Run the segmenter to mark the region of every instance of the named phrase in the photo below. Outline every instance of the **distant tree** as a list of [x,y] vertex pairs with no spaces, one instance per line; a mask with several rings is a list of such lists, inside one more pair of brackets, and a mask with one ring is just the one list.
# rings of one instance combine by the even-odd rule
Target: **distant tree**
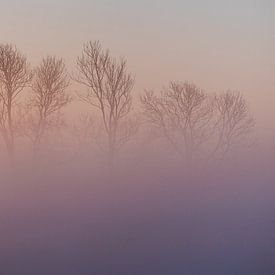
[[107,137],[107,149],[110,165],[113,165],[115,155],[119,149],[130,137],[133,133],[134,126],[129,121],[129,114],[132,108],[132,90],[134,83],[134,79],[126,70],[126,60],[122,58],[118,61],[110,56],[109,50],[103,50],[99,42],[96,42],[90,42],[84,45],[82,54],[77,60],[78,75],[76,77],[76,81],[88,88],[86,93],[79,94],[80,99],[99,110],[102,120],[104,131]]
[[159,95],[156,95],[152,92],[148,92],[141,96],[141,102],[143,106],[144,114],[145,119],[159,128],[162,135],[170,144],[174,150],[185,158],[186,164],[191,165],[195,154],[207,140],[210,134],[208,126],[213,114],[213,106],[205,93],[193,84],[187,82],[181,83],[172,82],[168,89],[163,90]]
[[15,46],[7,44],[1,44],[0,47],[0,102],[1,106],[0,115],[0,127],[3,139],[10,157],[12,159],[14,158],[15,136],[15,132],[16,128],[14,116],[15,107],[17,98],[26,86],[30,83],[32,76],[29,66],[26,59]]
[[254,128],[255,122],[252,116],[249,111],[248,106],[246,101],[239,91],[227,91],[215,97],[215,108],[216,116],[215,131],[217,132],[217,136],[216,145],[212,153],[219,156],[219,158],[224,158],[230,150],[239,145],[247,145],[248,137],[251,133],[252,129]]
[[168,89],[164,89],[161,93],[157,95],[152,92],[147,92],[141,96],[141,100],[145,120],[156,127],[162,135],[175,151],[184,157],[187,167],[191,167],[196,157],[207,159],[217,157],[220,159],[226,156],[234,144],[244,141],[252,129],[254,124],[253,119],[249,113],[246,102],[239,92],[227,92],[214,97],[208,95],[193,84],[187,82],[183,83],[172,82]]
[[62,122],[60,115],[61,110],[70,102],[70,96],[68,95],[66,90],[69,85],[69,80],[63,60],[52,56],[48,56],[42,60],[41,64],[35,69],[34,79],[31,87],[33,91],[29,105],[31,113],[29,117],[29,131],[28,136],[31,138],[33,146],[33,151],[36,155],[40,149],[43,139],[49,130],[60,126]]

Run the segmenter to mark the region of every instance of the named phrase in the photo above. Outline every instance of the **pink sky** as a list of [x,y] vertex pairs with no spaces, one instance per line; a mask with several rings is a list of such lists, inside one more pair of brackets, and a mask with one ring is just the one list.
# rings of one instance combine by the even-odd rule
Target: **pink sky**
[[0,16],[1,42],[8,42],[15,43],[29,58],[33,64],[37,64],[43,55],[52,54],[63,56],[71,70],[76,56],[80,53],[83,42],[90,40],[100,40],[104,47],[110,48],[115,56],[125,56],[128,60],[129,69],[136,77],[135,93],[139,93],[146,89],[159,89],[171,80],[192,81],[208,91],[217,92],[226,89],[238,89],[244,93],[249,102],[258,122],[258,127],[268,132],[275,131],[272,121],[275,114],[275,82],[274,78],[275,66],[274,48],[275,44],[274,15],[274,6],[270,0],[216,1],[218,0],[196,1],[163,0],[155,1],[128,1],[124,0],[112,1],[105,0],[85,1],[45,0],[37,1],[31,0],[21,1],[17,0],[12,2],[3,0]]

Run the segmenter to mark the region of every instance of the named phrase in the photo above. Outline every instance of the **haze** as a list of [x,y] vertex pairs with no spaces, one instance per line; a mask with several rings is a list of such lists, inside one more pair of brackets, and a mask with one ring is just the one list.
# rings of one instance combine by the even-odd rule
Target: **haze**
[[13,1],[2,0],[0,14],[1,42],[14,43],[27,55],[33,64],[37,64],[44,55],[53,54],[64,57],[70,69],[75,63],[75,59],[79,54],[83,43],[89,40],[100,40],[104,47],[110,48],[115,56],[125,56],[128,60],[129,70],[136,76],[135,94],[139,93],[146,89],[158,89],[172,80],[191,81],[208,91],[219,91],[227,89],[239,89],[247,98],[258,123],[258,127],[262,133],[271,134],[274,129],[272,122],[275,101],[274,88],[275,84],[274,75],[275,58],[274,53],[275,40],[274,21],[274,2],[270,0],[246,0],[220,1],[216,0],[200,1],[181,1],[177,0],[167,1],[160,0],[156,1],[151,0],[131,1],[124,0],[112,1],[103,0],[85,1],[59,0],[37,1],[33,0]]
[[[273,0],[141,0],[137,1],[123,0],[0,0],[0,209],[1,222],[0,275],[47,275],[52,274],[93,275],[255,275],[275,275],[274,246],[275,175],[274,171],[275,125],[273,121],[275,116],[275,5]],[[124,56],[128,63],[114,61],[120,56]],[[30,71],[24,55],[35,70]]]

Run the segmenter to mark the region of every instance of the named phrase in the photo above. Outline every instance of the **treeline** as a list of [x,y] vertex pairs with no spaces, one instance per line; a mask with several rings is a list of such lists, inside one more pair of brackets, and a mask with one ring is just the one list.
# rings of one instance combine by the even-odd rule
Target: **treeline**
[[[15,163],[19,141],[26,145],[36,161],[42,158],[41,154],[51,135],[58,133],[66,128],[74,129],[71,133],[78,136],[78,139],[85,138],[103,150],[108,158],[108,165],[113,166],[120,151],[130,140],[134,140],[138,135],[154,144],[160,142],[181,156],[187,168],[197,161],[205,162],[225,159],[233,149],[249,144],[249,137],[254,126],[254,121],[248,109],[247,102],[240,92],[228,90],[219,94],[209,94],[192,83],[186,82],[171,82],[168,87],[159,92],[147,91],[139,98],[138,105],[133,104],[133,96],[134,78],[127,70],[126,59],[116,59],[96,41],[85,44],[81,53],[76,59],[75,69],[71,72],[67,71],[64,60],[54,56],[46,56],[36,68],[32,68],[25,57],[16,46],[8,44],[0,44],[0,129],[2,141],[2,152],[6,151],[11,163]],[[87,117],[78,120],[80,125],[72,126],[65,117],[66,109],[73,101],[80,101],[89,106]],[[78,84],[78,91],[72,93],[70,87],[74,83]]]

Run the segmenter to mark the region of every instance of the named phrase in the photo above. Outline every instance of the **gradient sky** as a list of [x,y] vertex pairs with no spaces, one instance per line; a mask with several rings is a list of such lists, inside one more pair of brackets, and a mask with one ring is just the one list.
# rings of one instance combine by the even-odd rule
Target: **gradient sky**
[[136,77],[136,93],[141,92],[145,89],[158,89],[165,85],[171,80],[190,80],[209,91],[218,91],[226,89],[237,89],[242,91],[247,97],[261,129],[271,132],[275,130],[273,120],[275,113],[275,53],[275,6],[273,0],[163,0],[141,0],[137,1],[123,0],[50,0],[1,0],[0,21],[1,42],[8,42],[15,43],[29,58],[34,65],[46,54],[56,54],[64,57],[69,66],[73,65],[76,57],[80,52],[83,43],[89,40],[100,40],[104,47],[110,48],[115,56],[124,56],[128,59],[129,69]]

